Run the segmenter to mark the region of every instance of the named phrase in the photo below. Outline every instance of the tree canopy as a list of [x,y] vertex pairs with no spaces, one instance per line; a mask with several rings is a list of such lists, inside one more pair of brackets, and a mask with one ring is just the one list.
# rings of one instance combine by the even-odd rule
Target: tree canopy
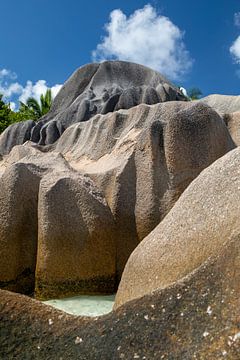
[[22,121],[31,119],[36,121],[44,115],[49,111],[52,103],[52,94],[49,88],[44,95],[43,93],[40,97],[40,103],[35,98],[31,97],[27,99],[26,103],[20,102],[19,110],[15,112],[11,110],[9,103],[5,103],[3,99],[3,95],[0,93],[0,134],[10,125],[14,123]]
[[22,112],[26,112],[30,114],[31,114],[33,120],[37,120],[44,115],[49,112],[52,102],[52,96],[51,89],[48,89],[44,95],[43,93],[40,97],[40,102],[39,102],[34,98],[32,97],[28,98],[26,104],[22,102],[20,102],[20,107],[19,111]]
[[188,97],[192,100],[196,100],[200,98],[202,94],[202,92],[199,88],[193,87],[195,88],[188,89],[187,94],[188,92]]

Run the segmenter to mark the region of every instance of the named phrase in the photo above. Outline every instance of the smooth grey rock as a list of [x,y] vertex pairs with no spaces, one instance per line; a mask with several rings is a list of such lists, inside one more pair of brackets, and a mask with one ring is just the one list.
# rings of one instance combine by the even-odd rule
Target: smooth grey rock
[[27,121],[16,123],[9,126],[0,136],[0,156],[8,154],[12,148],[16,145],[18,145],[22,144],[31,138],[31,131],[34,127],[36,124],[35,122],[31,120],[27,120]]
[[222,115],[223,114],[227,114],[235,112],[240,111],[240,96],[221,95],[217,94],[213,94],[198,100],[210,106],[216,111]]
[[69,126],[75,123],[89,120],[92,117],[97,114],[105,114],[109,112],[113,112],[119,109],[128,109],[142,103],[150,104],[149,105],[170,100],[186,100],[180,91],[159,73],[144,66],[132,63],[121,61],[107,61],[99,64],[95,63],[86,65],[77,70],[73,74],[66,82],[54,100],[51,110],[36,123],[32,124],[31,129],[29,124],[28,130],[31,130],[31,135],[27,131],[26,136],[22,136],[23,130],[27,125],[18,125],[15,127],[7,129],[0,137],[0,155],[9,153],[12,147],[17,144],[22,144],[27,140],[44,145],[53,144]]

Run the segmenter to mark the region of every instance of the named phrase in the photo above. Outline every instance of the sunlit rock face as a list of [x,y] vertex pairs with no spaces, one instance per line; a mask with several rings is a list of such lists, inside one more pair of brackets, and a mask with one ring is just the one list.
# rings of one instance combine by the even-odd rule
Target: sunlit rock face
[[[141,243],[131,255],[126,265],[117,294],[115,308],[126,302],[140,297],[157,289],[164,289],[186,278],[196,277],[195,286],[199,287],[196,272],[206,272],[209,277],[216,276],[217,280],[213,285],[213,290],[219,291],[218,286],[222,287],[222,282],[235,286],[235,292],[239,295],[240,286],[236,287],[235,276],[239,277],[240,223],[240,209],[239,205],[240,197],[240,151],[239,147],[215,162],[201,173],[188,187],[166,217]],[[212,266],[212,259],[217,258],[216,264]],[[222,307],[221,302],[213,306]],[[222,273],[218,279],[218,272]],[[211,281],[210,277],[205,281]]]
[[235,146],[224,122],[219,115],[208,106],[195,103],[176,101],[153,105],[142,104],[128,110],[122,110],[104,115],[97,115],[88,121],[74,124],[68,128],[53,147],[36,146],[32,143],[16,146],[0,164],[1,175],[0,182],[2,191],[0,195],[0,247],[3,259],[0,265],[0,275],[1,287],[26,293],[34,293],[39,298],[51,298],[76,294],[101,293],[113,293],[116,289],[125,265],[130,255],[142,239],[154,229],[169,211],[183,191],[200,172]]
[[109,360],[121,358],[126,359],[142,358],[158,360],[162,358],[171,359],[224,359],[239,360],[240,342],[239,313],[240,253],[238,241],[228,242],[219,252],[190,275],[168,287],[127,303],[106,316],[92,319],[68,315],[25,296],[0,290],[0,343],[0,357],[6,358],[6,353],[9,358],[23,358],[54,359],[57,353],[58,358],[84,359],[104,359]]
[[121,109],[128,109],[142,103],[149,104],[153,104],[167,101],[180,100],[186,100],[178,88],[177,88],[159,73],[144,66],[132,63],[120,61],[108,61],[101,63],[95,63],[86,65],[76,70],[73,74],[66,82],[54,100],[53,104],[49,113],[43,117],[36,124],[31,120],[12,125],[0,136],[0,155],[4,155],[8,153],[14,145],[21,144],[28,140],[44,145],[51,144],[55,142],[68,127],[74,123],[88,120],[96,114],[104,114]]
[[[231,137],[224,121],[210,106],[197,102],[187,102],[177,88],[157,72],[137,64],[116,61],[87,65],[77,70],[64,85],[54,101],[51,111],[36,124],[30,121],[8,128],[0,137],[0,151],[3,155],[0,165],[0,249],[3,259],[0,264],[0,287],[26,293],[35,293],[36,297],[45,299],[78,294],[109,294],[116,290],[126,263],[130,255],[142,240],[159,224],[191,182],[205,168],[236,146]],[[28,136],[32,141],[26,142]]]
[[213,94],[200,99],[199,101],[204,103],[210,106],[216,111],[221,114],[229,114],[231,113],[240,111],[240,96],[223,95],[217,94]]
[[240,111],[236,111],[238,112],[228,113],[224,114],[223,118],[227,126],[233,140],[236,145],[239,146],[240,144]]
[[114,311],[105,316],[93,319],[71,316],[23,295],[0,289],[0,358],[25,358],[52,359],[56,357],[64,359],[224,359],[239,360],[240,346],[239,310],[240,287],[240,224],[239,220],[240,158],[238,126],[238,113],[223,113],[201,102],[178,101],[182,99],[178,90],[156,72],[137,65],[119,62],[89,65],[77,71],[63,87],[56,99],[49,114],[36,125],[30,121],[5,130],[0,139],[0,288],[34,295],[39,299],[53,299],[81,294],[112,294],[118,289]]
[[[35,290],[36,297],[45,298],[78,293],[113,293],[115,289],[116,248],[115,243],[115,226],[113,216],[103,196],[88,177],[74,171],[60,154],[48,154],[36,153],[33,148],[33,155],[27,155],[20,160],[8,166],[0,180],[2,190],[0,199],[1,219],[0,235],[1,239],[1,251],[2,259],[0,267],[1,279],[1,286],[16,291],[31,293]],[[13,157],[17,155],[17,148]],[[30,148],[28,153],[32,153]]]

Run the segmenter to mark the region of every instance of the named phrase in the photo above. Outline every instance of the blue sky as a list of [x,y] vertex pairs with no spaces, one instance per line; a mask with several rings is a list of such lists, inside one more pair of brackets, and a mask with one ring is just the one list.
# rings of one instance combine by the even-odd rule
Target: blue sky
[[159,0],[147,1],[137,0],[107,1],[93,0],[89,1],[65,0],[10,0],[6,1],[0,0],[1,10],[0,32],[1,36],[0,59],[0,92],[4,92],[6,100],[16,102],[19,97],[23,100],[29,95],[39,96],[46,86],[54,87],[56,93],[60,86],[71,74],[75,69],[94,60],[102,60],[108,58],[118,58],[143,63],[159,70],[175,83],[186,88],[199,87],[205,95],[216,93],[239,95],[240,80],[240,0],[211,0],[193,1]]

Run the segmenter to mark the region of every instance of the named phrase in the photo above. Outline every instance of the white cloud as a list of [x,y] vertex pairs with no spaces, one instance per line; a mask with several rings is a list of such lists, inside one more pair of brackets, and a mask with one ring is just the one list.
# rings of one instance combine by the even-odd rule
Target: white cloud
[[236,63],[240,64],[240,36],[238,36],[236,40],[233,43],[229,50],[230,50],[230,52],[234,59]]
[[4,68],[5,69],[0,70],[0,78],[1,80],[5,77],[12,79],[16,79],[17,77],[16,73],[13,72],[9,70]]
[[0,94],[1,94],[5,97],[3,98],[8,98],[12,97],[12,96],[17,94],[21,94],[23,87],[17,82],[9,84],[10,83],[6,82],[2,83],[0,80]]
[[238,12],[234,14],[234,22],[235,26],[240,27],[240,12]]
[[151,5],[147,5],[143,8],[135,11],[131,16],[127,17],[120,9],[112,11],[110,15],[110,22],[105,25],[105,29],[107,33],[100,44],[98,44],[96,50],[92,52],[92,56],[95,61],[102,61],[108,59],[116,59],[130,61],[145,65],[159,71],[172,79],[177,79],[182,77],[191,67],[192,61],[183,41],[184,34],[176,25],[172,23],[170,19],[157,13],[155,9]]
[[[240,64],[240,34],[233,43],[229,49],[230,53],[231,54],[233,58],[235,63]],[[240,28],[240,12],[238,12],[234,14],[234,25]],[[236,72],[236,74],[240,79],[240,70],[239,68]]]
[[[25,103],[28,97],[33,97],[37,100],[41,99],[40,98],[41,94],[45,94],[46,90],[50,87],[48,87],[46,80],[39,80],[34,84],[32,81],[28,80],[25,86],[23,86],[17,82],[12,81],[17,78],[17,75],[13,72],[7,69],[0,69],[0,94],[3,94],[5,100],[10,102],[10,106],[12,109],[16,109],[16,103],[13,101],[11,101],[13,97]],[[59,83],[49,88],[52,89],[52,97],[54,98],[62,87]]]
[[17,103],[13,102],[8,103],[10,104],[10,107],[13,112],[16,108],[16,104]]
[[1,78],[8,75],[9,71],[10,70],[5,69],[1,69],[3,70],[0,70],[0,76]]
[[[19,98],[20,101],[24,103],[26,102],[29,97],[33,97],[37,100],[39,101],[40,99],[41,94],[45,94],[48,88],[46,80],[39,80],[34,84],[33,85],[32,81],[27,81],[27,83],[25,87],[24,87],[21,95]],[[52,91],[52,97],[54,98],[62,87],[62,85],[58,84],[57,84],[50,88]]]

